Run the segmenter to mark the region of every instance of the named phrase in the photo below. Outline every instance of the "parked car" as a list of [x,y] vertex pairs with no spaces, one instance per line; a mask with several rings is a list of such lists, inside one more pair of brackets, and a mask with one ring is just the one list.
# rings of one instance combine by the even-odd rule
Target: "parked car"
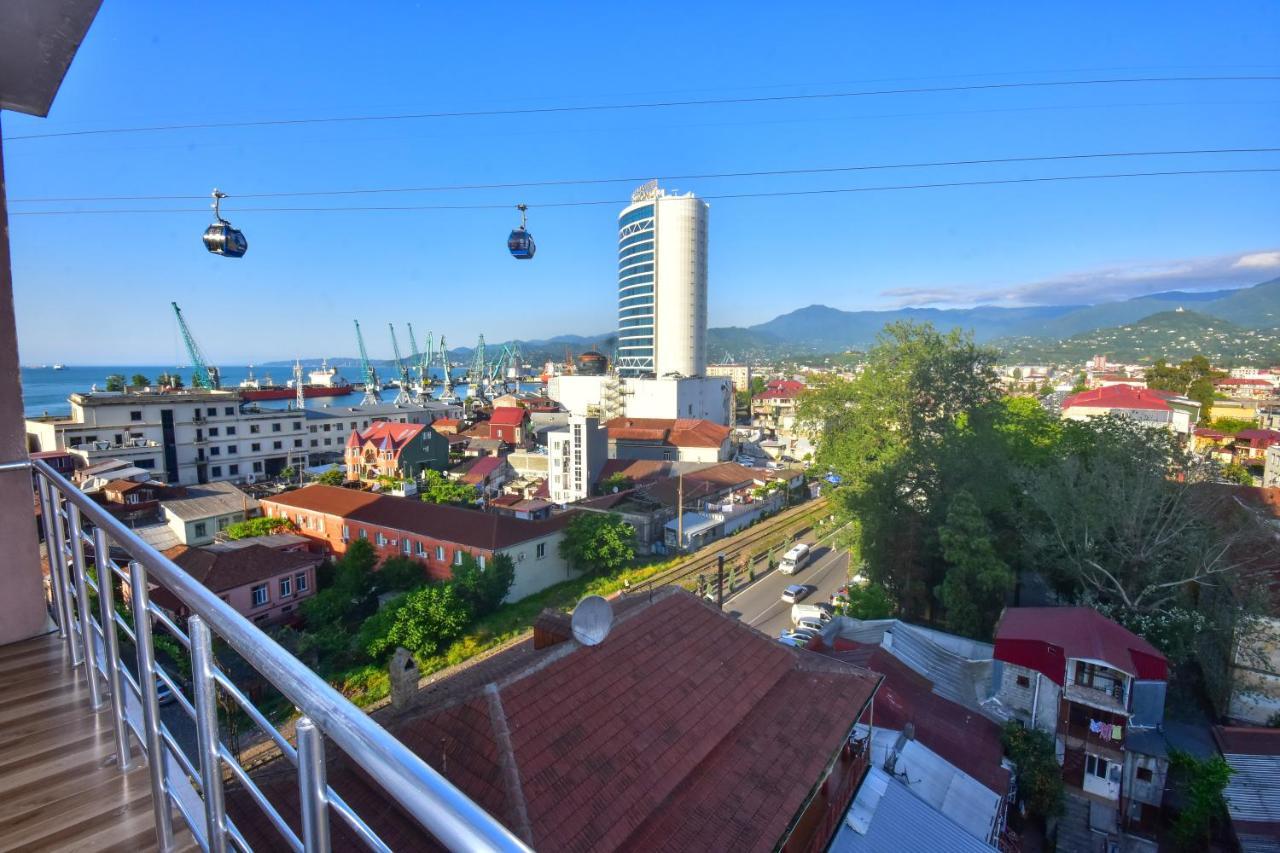
[[821,633],[826,623],[818,619],[806,617],[796,621],[795,626],[797,630],[801,629],[813,631],[817,633]]
[[789,585],[783,591],[780,599],[784,602],[793,604],[805,598],[809,593],[808,587],[801,585]]
[[785,629],[781,633],[779,639],[784,642],[799,646],[806,646],[813,639],[819,635],[817,633],[807,630]]
[[803,619],[814,619],[824,623],[832,619],[832,607],[824,603],[816,603],[814,604],[793,604],[791,611],[791,618],[794,624]]

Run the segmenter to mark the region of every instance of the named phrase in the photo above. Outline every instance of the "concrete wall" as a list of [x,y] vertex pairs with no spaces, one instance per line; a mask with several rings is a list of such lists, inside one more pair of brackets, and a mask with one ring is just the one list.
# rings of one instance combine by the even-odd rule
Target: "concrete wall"
[[727,426],[732,423],[733,404],[732,381],[726,377],[628,379],[625,384],[625,416],[633,418],[686,418],[703,419]]
[[[268,624],[289,619],[294,616],[302,601],[314,595],[316,588],[315,572],[313,566],[302,570],[289,571],[272,577],[262,582],[267,585],[268,599],[264,606],[253,606],[252,590],[258,583],[248,584],[219,594],[240,613],[258,624]],[[286,578],[290,579],[292,590],[291,595],[283,596],[280,592],[280,581]],[[305,575],[307,589],[301,593],[297,589],[296,575]]]
[[[1051,680],[1035,670],[1006,662],[1001,662],[1002,672],[1000,687],[996,692],[996,698],[1017,716],[1025,721],[1030,721],[1034,706],[1037,719],[1032,722],[1032,727],[1053,734],[1057,728],[1057,713],[1062,689]],[[1019,684],[1019,676],[1027,681],[1026,687]],[[1036,697],[1037,684],[1039,691],[1038,701]]]

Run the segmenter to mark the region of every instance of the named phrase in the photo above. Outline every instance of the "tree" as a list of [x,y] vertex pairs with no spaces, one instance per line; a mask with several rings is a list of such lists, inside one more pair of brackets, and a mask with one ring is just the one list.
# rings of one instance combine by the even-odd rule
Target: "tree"
[[465,602],[475,617],[480,618],[491,613],[499,607],[510,590],[515,578],[514,562],[508,554],[497,554],[487,560],[485,568],[481,569],[476,559],[469,554],[464,554],[461,564],[453,567],[452,584],[461,600]]
[[279,532],[295,530],[296,526],[289,519],[282,517],[258,517],[229,525],[225,531],[229,539],[234,540],[269,535]]
[[345,476],[341,470],[335,465],[317,476],[316,481],[321,484],[333,486],[341,486],[345,481]]
[[422,484],[420,488],[420,499],[425,502],[441,504],[456,504],[461,505],[474,503],[477,495],[476,490],[473,486],[457,481],[450,480],[438,471],[428,469],[423,473]]
[[865,584],[851,584],[848,590],[848,601],[843,607],[843,615],[862,620],[886,619],[894,614],[894,603],[887,589],[879,584],[870,582]]
[[134,387],[143,387],[151,385],[150,379],[144,375],[136,372],[130,379],[130,385]]
[[161,387],[165,388],[180,389],[184,387],[182,378],[178,374],[170,372],[166,372],[158,375],[157,380],[157,384]]
[[1201,404],[1199,423],[1208,423],[1211,415],[1212,405],[1215,395],[1213,384],[1215,380],[1227,375],[1219,371],[1214,371],[1209,361],[1205,356],[1197,355],[1177,366],[1168,365],[1163,359],[1157,360],[1155,364],[1146,371],[1145,380],[1149,388],[1171,391],[1188,397],[1195,400]]
[[1222,756],[1216,755],[1204,760],[1199,760],[1185,752],[1174,750],[1171,756],[1171,769],[1177,780],[1173,785],[1182,792],[1183,805],[1173,826],[1174,834],[1180,848],[1190,850],[1209,850],[1214,823],[1225,821],[1227,814],[1223,793],[1233,771]]
[[1044,732],[1026,728],[1014,720],[1006,723],[1002,735],[1002,741],[1006,752],[1016,766],[1018,797],[1030,813],[1043,818],[1060,815],[1064,808],[1062,772],[1055,758],[1055,747],[1053,739]]
[[297,470],[291,466],[288,466],[281,470],[278,476],[283,480],[290,481],[297,477]]
[[398,555],[387,558],[376,571],[376,584],[379,592],[394,591],[409,591],[427,582],[429,578],[427,567],[421,562],[405,556]]
[[561,556],[578,570],[610,574],[620,570],[632,562],[635,556],[633,540],[636,530],[619,515],[591,512],[578,512],[565,527],[559,549]]
[[383,658],[399,645],[421,655],[435,654],[460,635],[472,617],[469,607],[459,595],[453,584],[430,584],[419,588],[397,599],[365,622],[361,627],[359,639],[366,653],[377,660]]
[[1254,485],[1254,477],[1245,466],[1237,462],[1232,462],[1223,467],[1221,471],[1222,478],[1227,482],[1241,485],[1250,486]]
[[843,480],[833,497],[840,515],[850,523],[852,545],[867,560],[869,577],[887,587],[907,615],[918,616],[930,612],[932,591],[941,581],[945,567],[938,551],[936,532],[946,509],[944,456],[954,462],[957,436],[969,429],[973,414],[998,402],[1000,394],[993,365],[997,355],[957,330],[943,335],[930,326],[901,322],[888,325],[868,354],[864,371],[852,380],[823,376],[800,397],[800,419],[819,435],[818,465],[836,472]]
[[106,377],[106,390],[110,392],[121,392],[125,390],[125,377],[121,374],[111,374]]
[[950,565],[943,582],[937,590],[938,598],[946,609],[946,622],[950,629],[964,635],[985,640],[990,638],[995,624],[1014,585],[1014,576],[1008,566],[996,555],[988,525],[973,498],[967,491],[959,491],[951,501],[946,521],[939,531],[943,557]]
[[301,607],[308,628],[314,631],[329,630],[353,621],[368,607],[374,587],[373,568],[378,559],[371,544],[366,539],[356,539],[350,543],[344,556],[335,562],[333,583],[328,587],[320,590],[310,598],[303,601]]

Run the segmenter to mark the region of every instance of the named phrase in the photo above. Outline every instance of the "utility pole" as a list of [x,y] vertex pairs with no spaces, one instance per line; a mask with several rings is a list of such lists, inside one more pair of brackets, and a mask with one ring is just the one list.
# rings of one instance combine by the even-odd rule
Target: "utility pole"
[[724,577],[724,570],[725,556],[723,552],[717,554],[717,604],[718,608],[723,609]]
[[677,528],[677,553],[682,552],[684,547],[683,532],[683,513],[684,509],[683,498],[683,475],[681,470],[678,474]]

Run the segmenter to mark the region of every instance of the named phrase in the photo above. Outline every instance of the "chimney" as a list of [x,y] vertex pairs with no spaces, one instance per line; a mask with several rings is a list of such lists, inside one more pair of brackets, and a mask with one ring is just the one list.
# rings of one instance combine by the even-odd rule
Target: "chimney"
[[393,655],[389,666],[390,686],[390,699],[392,707],[398,711],[403,710],[411,704],[418,691],[419,671],[412,654],[406,648],[398,647]]
[[573,637],[571,618],[566,614],[552,609],[545,609],[536,619],[534,627],[534,650],[540,650],[567,641]]

